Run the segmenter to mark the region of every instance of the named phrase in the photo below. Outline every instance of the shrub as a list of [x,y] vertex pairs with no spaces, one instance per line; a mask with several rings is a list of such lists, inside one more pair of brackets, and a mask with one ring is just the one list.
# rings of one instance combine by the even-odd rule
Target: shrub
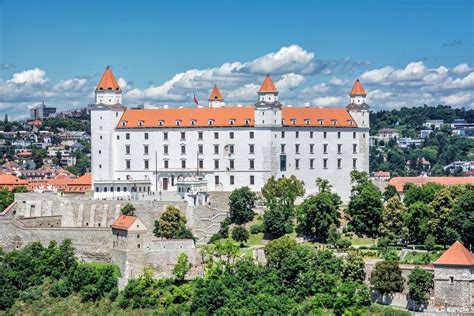
[[233,239],[238,242],[242,245],[248,240],[249,236],[249,234],[245,227],[241,226],[236,226],[232,231],[232,239]]
[[40,299],[42,296],[43,289],[40,287],[31,287],[20,293],[20,299],[25,302],[29,303]]
[[348,248],[352,245],[352,241],[349,239],[345,238],[341,238],[336,241],[336,247],[344,249],[344,248]]
[[250,227],[250,233],[253,234],[263,233],[263,225],[261,224],[255,224]]
[[96,286],[92,284],[88,284],[81,288],[80,293],[82,302],[92,301],[96,301],[100,296],[100,293]]
[[61,280],[54,282],[50,289],[49,294],[50,296],[55,297],[63,297],[63,298],[67,297],[72,294],[73,290],[71,285],[70,282],[63,279],[62,278]]
[[134,215],[135,211],[136,211],[135,207],[131,204],[127,203],[124,207],[121,208],[121,211],[123,215]]

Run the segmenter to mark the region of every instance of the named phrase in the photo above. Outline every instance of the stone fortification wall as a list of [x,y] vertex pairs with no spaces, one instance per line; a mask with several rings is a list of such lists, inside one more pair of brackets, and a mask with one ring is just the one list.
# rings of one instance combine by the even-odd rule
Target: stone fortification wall
[[70,239],[79,259],[86,261],[110,261],[110,254],[113,237],[110,228],[84,228],[38,227],[27,227],[21,220],[2,218],[0,221],[0,230],[2,233],[2,237],[0,240],[0,247],[7,251],[24,247],[34,241],[38,241],[47,246],[51,240],[60,242],[66,239]]
[[434,289],[434,295],[436,299],[436,306],[451,312],[470,312],[474,311],[474,282],[473,277],[474,271],[474,267],[464,266],[438,266],[435,270],[434,279],[435,286]]

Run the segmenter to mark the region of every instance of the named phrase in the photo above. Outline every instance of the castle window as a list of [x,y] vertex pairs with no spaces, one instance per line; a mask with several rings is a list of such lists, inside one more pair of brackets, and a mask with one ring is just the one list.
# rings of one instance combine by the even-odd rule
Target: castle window
[[357,144],[353,144],[353,153],[356,154],[357,152]]
[[281,137],[282,139],[285,138],[285,131],[281,131]]
[[299,138],[299,131],[296,131],[295,134],[296,138]]
[[200,144],[198,146],[198,152],[199,154],[203,154],[203,146],[204,145]]
[[232,174],[230,177],[230,184],[233,185],[234,185],[234,177]]
[[341,138],[341,132],[337,132],[337,138]]
[[204,162],[201,158],[199,161],[199,168],[202,169],[204,168]]
[[181,124],[181,120],[176,120],[176,126],[180,126]]
[[313,154],[314,152],[314,144],[310,144],[310,154]]
[[191,120],[191,125],[195,126],[194,125],[196,124],[196,120]]
[[122,126],[126,126],[127,125],[127,121],[122,121]]
[[250,139],[254,139],[254,132],[252,131],[250,132],[249,133],[249,137]]
[[340,158],[338,158],[337,161],[337,168],[340,169],[343,167],[341,166],[342,164],[342,159]]
[[454,282],[454,276],[450,275],[452,276],[449,276],[450,284],[453,284]]
[[149,169],[149,160],[144,160],[144,169],[147,170]]
[[168,145],[164,145],[163,148],[163,152],[166,156],[168,153]]
[[249,162],[249,169],[252,169],[253,170],[255,166],[255,161],[254,159],[250,159]]
[[229,124],[232,125],[236,124],[235,123],[235,121],[236,120],[233,119],[229,120]]
[[298,154],[299,154],[300,144],[295,144],[295,153]]
[[254,185],[255,184],[255,180],[253,175],[251,175],[250,178],[250,185]]
[[125,136],[126,136],[126,140],[130,140],[130,133],[126,133]]
[[337,147],[337,153],[340,154],[342,153],[342,144],[338,144]]
[[168,160],[164,160],[164,169],[168,169],[169,164]]
[[214,132],[214,139],[219,139],[219,133],[218,132]]
[[310,159],[310,169],[314,169],[314,159]]
[[164,121],[162,120],[159,121],[159,126],[163,126],[164,125]]
[[300,160],[299,159],[295,159],[295,169],[299,169],[299,164]]
[[230,139],[234,139],[234,132],[229,132],[229,137]]
[[331,124],[336,125],[337,124],[337,120],[334,119],[330,121],[333,123]]
[[326,154],[327,154],[327,152],[328,144],[323,144],[323,153]]
[[305,119],[305,124],[308,125],[310,124],[310,120],[309,119]]
[[214,120],[210,119],[209,121],[208,119],[208,125],[213,125],[214,124]]
[[126,155],[130,155],[130,145],[125,145],[125,153]]
[[296,123],[296,119],[292,119],[290,120],[292,125],[295,125]]
[[141,126],[145,125],[144,124],[144,122],[145,121],[142,120],[138,121],[138,125]]
[[185,132],[181,132],[180,134],[181,138],[181,140],[185,140],[186,139],[185,134]]
[[285,144],[281,144],[281,153],[285,153]]
[[181,154],[185,154],[186,152],[186,146],[185,145],[181,145]]
[[255,149],[254,144],[249,144],[249,152],[250,154],[254,154],[254,147]]
[[202,140],[203,138],[203,132],[199,131],[201,132],[198,132],[198,140]]
[[149,139],[149,134],[148,133],[144,133],[144,139],[147,140]]
[[186,160],[181,160],[181,168],[184,169],[186,168]]
[[219,145],[214,145],[214,154],[219,154]]
[[245,121],[245,125],[249,125],[250,123],[250,119],[246,119]]
[[356,169],[357,167],[357,159],[355,158],[353,158],[353,169]]
[[323,119],[319,119],[318,121],[320,125],[323,125],[324,124],[324,120]]
[[323,160],[323,169],[327,169],[328,168],[327,165],[328,160],[329,159],[325,158]]
[[168,140],[168,132],[164,132],[163,134],[163,138],[164,140]]
[[313,132],[311,130],[310,134],[310,138],[313,138]]
[[356,139],[356,134],[357,136],[356,132],[353,132],[353,138]]
[[140,248],[140,244],[137,244],[137,248]]
[[[137,238],[140,238],[140,234],[137,234]],[[137,226],[138,228],[138,225]]]
[[220,160],[216,159],[214,161],[214,169],[219,169],[219,161]]
[[353,121],[352,120],[348,120],[350,126],[354,125],[353,124]]
[[215,176],[215,185],[218,185],[220,183],[219,178],[219,176]]

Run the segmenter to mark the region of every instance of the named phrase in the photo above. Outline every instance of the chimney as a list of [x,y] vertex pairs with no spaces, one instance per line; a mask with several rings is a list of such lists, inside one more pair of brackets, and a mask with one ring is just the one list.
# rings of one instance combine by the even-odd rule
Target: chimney
[[168,104],[164,104],[163,107],[163,109],[168,109],[169,105],[168,107]]
[[310,107],[310,103],[309,102],[305,102],[307,103],[304,103],[304,107],[309,108]]

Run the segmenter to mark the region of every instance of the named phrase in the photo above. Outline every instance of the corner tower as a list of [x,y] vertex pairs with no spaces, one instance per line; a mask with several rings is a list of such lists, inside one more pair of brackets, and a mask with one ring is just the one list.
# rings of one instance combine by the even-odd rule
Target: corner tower
[[95,93],[95,103],[100,104],[109,105],[122,104],[122,91],[109,66],[107,66],[105,71],[101,79],[96,88]]
[[366,93],[362,85],[358,79],[357,79],[349,95],[350,97],[350,102],[347,108],[348,111],[354,119],[359,127],[363,127],[368,128],[369,126],[369,107],[366,103]]
[[225,105],[225,103],[221,93],[217,85],[214,85],[213,89],[211,93],[208,101],[209,103],[209,107],[224,107]]

